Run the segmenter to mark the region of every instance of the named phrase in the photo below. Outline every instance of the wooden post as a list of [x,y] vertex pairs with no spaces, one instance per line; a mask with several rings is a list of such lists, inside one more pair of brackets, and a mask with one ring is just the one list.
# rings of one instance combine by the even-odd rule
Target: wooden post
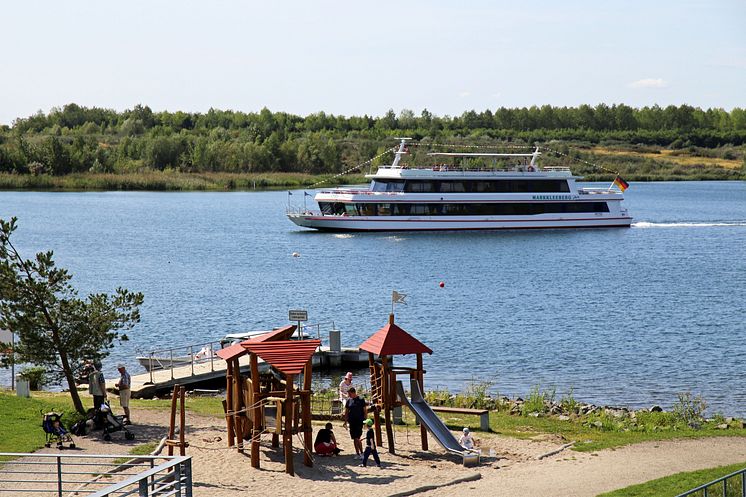
[[262,409],[259,401],[260,381],[258,367],[258,362],[256,354],[250,353],[250,365],[252,385],[253,394],[252,421],[251,454],[251,466],[258,469],[260,466],[259,454],[260,450],[260,434],[264,424],[262,417]]
[[[421,391],[424,397],[424,371],[422,354],[418,352],[417,357],[417,380]],[[421,445],[423,450],[428,450],[428,446],[427,431],[425,427],[424,423],[420,423],[421,439]]]
[[180,456],[186,456],[185,447],[186,449],[185,440],[185,387],[180,385],[179,389],[180,411],[180,434],[179,438]]
[[[230,413],[233,405],[232,397],[233,393],[233,380],[232,361],[228,360],[226,363],[226,420],[228,436],[228,446],[231,447],[235,445],[234,436],[235,430],[233,417]],[[174,391],[174,396],[177,394]]]
[[285,422],[283,426],[283,438],[286,469],[286,473],[287,473],[294,477],[294,470],[292,444],[293,412],[293,375],[288,375],[286,378],[285,405]]
[[[175,427],[176,407],[177,397],[179,390],[179,385],[175,385],[173,389],[171,407],[170,420],[168,436],[167,441],[173,441],[175,434]],[[168,455],[173,457],[173,446],[169,444],[168,447]]]
[[314,465],[311,457],[311,453],[313,449],[312,442],[313,432],[312,427],[311,404],[311,398],[312,362],[310,357],[304,369],[304,378],[303,387],[304,393],[301,398],[302,422],[302,428],[304,432],[304,464],[310,467]]
[[395,452],[393,434],[393,428],[391,422],[390,389],[390,385],[389,356],[382,356],[381,359],[382,363],[381,380],[381,393],[387,437],[388,452],[394,454]]
[[240,373],[240,367],[238,357],[233,360],[233,370],[234,374],[233,389],[234,387],[233,400],[234,424],[236,435],[236,443],[239,454],[244,452],[244,432],[245,428],[244,423],[244,415],[237,412],[242,410],[243,402]]

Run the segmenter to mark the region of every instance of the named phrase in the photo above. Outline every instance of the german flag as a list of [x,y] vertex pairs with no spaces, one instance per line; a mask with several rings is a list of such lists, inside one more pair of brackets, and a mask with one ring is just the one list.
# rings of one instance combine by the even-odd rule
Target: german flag
[[626,191],[629,187],[629,184],[622,178],[618,175],[617,175],[614,181],[614,183],[622,192]]

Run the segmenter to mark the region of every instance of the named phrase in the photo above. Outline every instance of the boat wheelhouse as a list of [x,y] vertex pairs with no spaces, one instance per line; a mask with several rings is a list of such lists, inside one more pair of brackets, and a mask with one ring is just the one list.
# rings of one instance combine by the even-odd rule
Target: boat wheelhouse
[[[402,138],[392,164],[379,167],[376,173],[365,175],[372,180],[367,189],[337,188],[318,192],[314,199],[319,205],[319,211],[289,208],[287,215],[298,226],[331,231],[484,230],[515,229],[614,227],[629,227],[632,219],[622,204],[623,192],[614,188],[580,188],[568,167],[539,167],[537,160],[540,154],[538,147],[531,153],[434,152],[427,155],[436,160],[478,162],[483,165],[474,169],[457,164],[436,164],[426,168],[409,167],[400,162],[408,152],[406,139]],[[497,162],[509,161],[507,167],[498,167]],[[494,167],[484,167],[484,162],[494,161]]]

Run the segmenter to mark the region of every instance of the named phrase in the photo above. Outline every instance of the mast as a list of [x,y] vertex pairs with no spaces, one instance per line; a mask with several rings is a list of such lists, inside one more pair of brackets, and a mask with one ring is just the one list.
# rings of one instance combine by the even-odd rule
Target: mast
[[400,160],[402,155],[404,155],[408,153],[406,146],[406,141],[412,138],[400,137],[396,137],[401,140],[400,142],[399,149],[395,153],[395,157],[393,162],[390,168],[398,168]]

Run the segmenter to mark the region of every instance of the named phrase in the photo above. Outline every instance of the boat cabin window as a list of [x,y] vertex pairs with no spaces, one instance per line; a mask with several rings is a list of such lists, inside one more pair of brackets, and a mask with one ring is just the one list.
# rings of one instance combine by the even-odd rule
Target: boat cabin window
[[607,202],[532,202],[510,203],[374,203],[331,203],[321,202],[322,213],[332,215],[365,216],[460,216],[531,215],[551,213],[599,213],[610,212]]
[[371,190],[377,192],[400,192],[404,191],[404,187],[405,183],[403,180],[373,180],[371,184]]
[[[530,193],[570,192],[567,180],[542,179],[538,180],[520,179],[506,180],[406,180],[403,191],[415,193]],[[397,181],[394,188],[390,182],[378,185],[379,181],[374,181],[374,191],[402,191],[398,189],[401,182]]]

